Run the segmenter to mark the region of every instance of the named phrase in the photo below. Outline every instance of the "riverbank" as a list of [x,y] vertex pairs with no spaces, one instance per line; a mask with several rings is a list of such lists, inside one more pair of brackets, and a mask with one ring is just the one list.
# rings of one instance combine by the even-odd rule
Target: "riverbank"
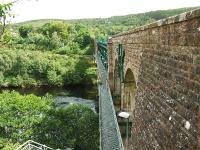
[[2,93],[2,91],[16,91],[23,95],[33,94],[37,96],[40,96],[51,95],[55,101],[55,103],[59,103],[62,104],[62,108],[64,106],[65,108],[66,104],[70,104],[74,103],[81,104],[88,106],[94,110],[98,111],[98,93],[97,86],[91,86],[93,85],[88,86],[84,85],[77,85],[75,86],[56,87],[48,87],[44,86],[40,87],[20,88],[2,88],[0,89],[0,93]]

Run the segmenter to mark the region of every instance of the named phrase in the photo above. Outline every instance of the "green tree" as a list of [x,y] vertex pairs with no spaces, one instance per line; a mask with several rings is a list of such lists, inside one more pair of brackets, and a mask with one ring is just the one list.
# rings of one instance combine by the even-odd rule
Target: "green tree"
[[11,12],[12,3],[7,3],[5,4],[0,4],[0,39],[4,33],[6,26],[6,19],[10,16],[11,16],[10,10]]
[[19,33],[22,38],[27,38],[28,37],[28,33],[30,33],[33,29],[33,27],[29,25],[22,25],[24,26],[20,26],[19,29]]
[[87,107],[82,105],[74,104],[69,106],[69,107],[65,109],[61,109],[53,110],[49,113],[45,120],[40,124],[38,129],[42,129],[44,130],[39,130],[34,133],[39,133],[37,139],[43,143],[45,143],[50,146],[56,148],[61,148],[63,149],[69,147],[73,148],[76,150],[89,150],[87,149],[98,150],[99,148],[99,139],[98,120],[98,116],[94,111]]
[[56,32],[58,35],[59,36],[63,39],[67,39],[68,35],[68,26],[67,24],[60,21],[55,21],[53,22],[44,24],[44,25],[37,30],[41,31],[44,35],[51,37],[50,38],[52,37],[54,32]]
[[0,94],[0,107],[1,105],[0,114],[0,129],[1,127],[0,133],[0,137],[5,139],[9,139],[14,143],[19,142],[19,141],[23,142],[30,139],[32,137],[33,133],[33,129],[36,125],[42,121],[45,116],[46,112],[51,108],[49,107],[52,102],[53,101],[48,98],[44,97],[42,98],[31,95],[23,96],[15,92],[11,92],[11,93],[7,92],[3,92],[3,94]]
[[74,41],[78,43],[81,49],[82,49],[86,48],[90,43],[91,45],[92,40],[91,36],[88,30],[86,30],[88,29],[82,26],[77,26],[77,24],[75,29],[77,30],[77,35],[75,37]]

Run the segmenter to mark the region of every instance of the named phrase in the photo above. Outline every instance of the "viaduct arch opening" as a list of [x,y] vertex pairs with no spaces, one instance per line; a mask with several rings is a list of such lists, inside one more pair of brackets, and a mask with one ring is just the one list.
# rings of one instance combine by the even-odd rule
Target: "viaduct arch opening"
[[131,69],[129,68],[126,72],[125,76],[124,85],[124,96],[122,102],[123,100],[122,105],[122,109],[126,111],[133,112],[135,108],[135,100],[136,88],[136,84],[135,80],[134,75]]

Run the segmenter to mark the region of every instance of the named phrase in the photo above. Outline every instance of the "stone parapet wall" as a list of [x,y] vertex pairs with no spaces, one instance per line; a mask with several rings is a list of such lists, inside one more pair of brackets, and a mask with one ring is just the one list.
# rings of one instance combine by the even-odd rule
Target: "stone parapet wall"
[[[114,68],[117,57],[116,50],[118,44],[122,44],[125,51],[125,61],[124,74],[128,68],[132,70],[137,85],[136,100],[135,108],[133,113],[134,117],[132,131],[132,149],[145,150],[149,150],[154,149],[159,150],[190,149],[200,149],[200,113],[199,109],[200,101],[200,9],[198,9],[193,11],[165,19],[159,21],[112,37],[112,52],[109,54],[112,55],[112,60],[108,63]],[[114,80],[114,71],[113,69],[109,71],[112,72],[113,78],[111,76],[110,80]]]

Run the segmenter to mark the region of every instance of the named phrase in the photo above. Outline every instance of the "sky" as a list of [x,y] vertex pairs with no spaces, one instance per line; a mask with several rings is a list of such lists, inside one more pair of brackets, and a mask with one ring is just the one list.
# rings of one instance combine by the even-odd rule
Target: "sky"
[[[156,10],[172,9],[177,8],[185,7],[200,6],[200,0],[22,0],[15,4],[13,8],[13,12],[15,15],[13,22],[20,22],[29,20],[42,19],[69,19],[92,18],[103,18],[112,16],[116,16],[132,14],[146,12]],[[4,2],[8,2],[13,0],[0,0],[0,3]]]

